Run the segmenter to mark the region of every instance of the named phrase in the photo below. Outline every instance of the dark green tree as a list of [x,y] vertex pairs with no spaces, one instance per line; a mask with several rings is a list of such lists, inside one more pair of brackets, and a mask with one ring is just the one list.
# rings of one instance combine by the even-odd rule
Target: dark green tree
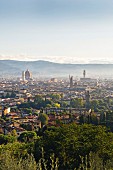
[[48,121],[48,117],[47,114],[43,113],[40,113],[39,115],[39,119],[41,122],[43,128],[43,125],[47,125]]

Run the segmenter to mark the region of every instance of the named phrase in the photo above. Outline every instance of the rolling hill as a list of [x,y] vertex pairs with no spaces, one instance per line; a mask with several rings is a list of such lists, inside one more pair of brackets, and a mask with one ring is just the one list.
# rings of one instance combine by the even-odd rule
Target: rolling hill
[[67,77],[69,74],[75,76],[82,77],[83,70],[85,69],[87,74],[87,77],[95,76],[98,77],[112,77],[113,75],[113,64],[64,64],[54,63],[46,61],[38,60],[40,61],[25,61],[7,60],[0,60],[0,76],[5,77],[8,75],[11,76],[21,76],[22,71],[24,71],[28,69],[31,71],[34,77],[42,76],[43,77]]

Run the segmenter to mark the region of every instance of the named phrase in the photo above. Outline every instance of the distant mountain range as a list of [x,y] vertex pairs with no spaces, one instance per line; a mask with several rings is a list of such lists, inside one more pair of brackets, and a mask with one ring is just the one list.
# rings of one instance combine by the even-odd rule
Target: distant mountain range
[[21,75],[22,71],[26,71],[28,69],[31,71],[33,76],[36,77],[69,77],[67,76],[72,75],[75,77],[82,77],[83,70],[86,70],[86,76],[89,77],[113,77],[113,64],[62,64],[45,61],[40,60],[38,61],[25,61],[7,60],[0,60],[0,76],[3,77],[10,76],[14,76],[21,77]]

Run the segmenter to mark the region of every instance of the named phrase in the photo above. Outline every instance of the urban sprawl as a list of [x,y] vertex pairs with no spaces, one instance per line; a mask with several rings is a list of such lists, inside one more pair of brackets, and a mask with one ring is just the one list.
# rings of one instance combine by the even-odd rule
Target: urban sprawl
[[0,81],[0,117],[1,115],[0,124],[0,134],[9,134],[15,130],[18,136],[22,133],[26,131],[31,131],[33,130],[38,131],[42,128],[55,126],[56,127],[62,126],[64,124],[68,124],[72,123],[79,124],[87,123],[97,125],[105,125],[109,127],[113,130],[113,124],[112,126],[113,116],[113,80],[103,79],[97,79],[87,78],[85,69],[83,72],[83,77],[79,79],[75,79],[69,75],[69,78],[65,79],[52,78],[47,80],[36,80],[32,78],[32,73],[28,70],[22,72],[21,78],[16,80],[3,79],[3,77]]

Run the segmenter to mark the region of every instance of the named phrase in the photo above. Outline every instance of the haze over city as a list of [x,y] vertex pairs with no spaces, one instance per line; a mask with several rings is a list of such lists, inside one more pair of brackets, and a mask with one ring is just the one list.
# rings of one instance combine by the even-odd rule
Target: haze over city
[[0,0],[0,170],[77,170],[113,170],[113,0]]
[[32,60],[44,60],[61,63],[111,63],[113,56],[112,44],[113,44],[113,7],[113,1],[101,0],[50,0],[18,0],[9,0],[11,1],[4,0],[0,0],[0,59]]

